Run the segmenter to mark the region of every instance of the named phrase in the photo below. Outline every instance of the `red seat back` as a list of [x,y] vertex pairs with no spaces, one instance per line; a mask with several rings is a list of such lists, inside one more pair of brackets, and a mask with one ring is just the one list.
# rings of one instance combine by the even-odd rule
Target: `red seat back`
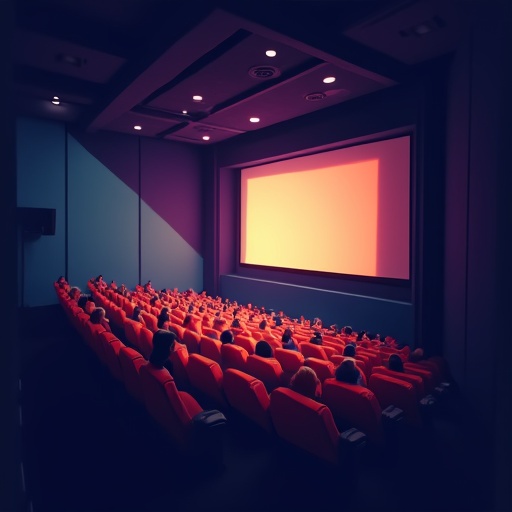
[[244,348],[234,344],[224,344],[221,346],[222,366],[224,370],[227,368],[234,368],[246,372],[246,364],[248,356],[247,352]]
[[270,403],[269,410],[274,428],[278,436],[288,442],[320,458],[336,465],[339,461],[338,455],[340,434],[336,426],[331,412],[327,406],[287,388],[278,387],[270,395]]
[[206,357],[213,360],[222,365],[222,361],[221,350],[222,343],[219,341],[209,337],[205,335],[201,335],[201,339],[199,347],[201,354]]
[[230,406],[263,428],[266,432],[272,432],[273,428],[269,411],[270,399],[267,391],[263,383],[257,378],[239,370],[233,368],[229,368],[224,371],[224,376],[223,385],[225,394]]
[[246,368],[246,372],[254,376],[263,382],[269,394],[274,389],[282,385],[283,383],[283,371],[278,361],[274,358],[265,358],[254,354],[252,354],[247,356]]
[[146,363],[146,361],[141,354],[134,349],[123,345],[119,350],[119,359],[123,381],[127,390],[133,398],[140,402],[143,402],[143,397],[139,372],[141,366]]
[[223,385],[223,373],[220,365],[216,362],[200,354],[194,353],[189,355],[187,370],[188,378],[191,385],[198,391],[212,401],[212,407],[217,407],[224,410],[228,407],[224,396]]
[[330,409],[336,421],[340,424],[359,429],[368,436],[369,441],[377,445],[382,445],[384,441],[384,435],[381,416],[382,410],[376,397],[372,391],[362,386],[340,382],[333,378],[325,380],[323,384],[322,396],[322,400]]

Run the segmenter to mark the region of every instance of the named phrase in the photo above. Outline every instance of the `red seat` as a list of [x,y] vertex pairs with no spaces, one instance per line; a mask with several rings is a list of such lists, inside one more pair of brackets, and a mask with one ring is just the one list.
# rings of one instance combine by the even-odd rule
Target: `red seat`
[[243,347],[247,352],[250,356],[255,353],[256,340],[251,336],[246,335],[242,334],[237,334],[234,338],[234,343],[239,346]]
[[274,350],[274,355],[277,360],[280,364],[283,371],[283,384],[288,386],[291,378],[299,369],[304,363],[305,359],[302,353],[294,350],[285,349],[281,347]]
[[139,372],[141,366],[147,362],[140,353],[133,348],[122,346],[119,350],[119,360],[124,384],[127,390],[133,398],[142,403],[143,401],[143,397]]
[[183,332],[182,341],[187,347],[189,354],[200,353],[200,346],[201,336],[197,333],[186,328],[185,328]]
[[97,335],[101,343],[103,343],[106,362],[108,368],[113,377],[119,381],[123,382],[123,377],[119,359],[119,352],[122,346],[125,346],[114,334],[108,331],[103,331]]
[[377,373],[387,375],[399,379],[403,380],[410,383],[414,386],[416,394],[416,398],[418,402],[425,396],[425,389],[423,379],[419,376],[402,372],[393,371],[386,367],[381,365],[382,366],[374,366],[372,370],[372,374]]
[[275,431],[280,438],[293,445],[308,452],[321,459],[335,465],[339,464],[339,453],[340,433],[335,423],[331,412],[327,406],[287,388],[278,387],[270,395],[269,411]]
[[340,426],[355,427],[367,435],[370,442],[378,446],[384,445],[384,433],[382,421],[382,409],[376,397],[373,392],[365,387],[337,381],[335,378],[325,379],[323,385],[322,396],[322,400],[330,409],[336,421]]
[[141,314],[141,315],[144,320],[145,326],[154,333],[158,330],[157,323],[158,325],[158,321],[156,316],[142,309]]
[[221,347],[222,365],[223,371],[227,368],[232,368],[237,369],[241,371],[246,371],[246,364],[248,356],[247,352],[244,348],[234,344],[223,344]]
[[335,374],[335,368],[334,364],[330,361],[324,361],[326,360],[310,357],[305,360],[305,365],[313,369],[322,384],[327,378],[333,378]]
[[253,354],[247,356],[246,367],[246,373],[254,376],[263,382],[266,388],[269,393],[276,388],[283,385],[283,371],[278,361],[274,358],[266,358]]
[[166,369],[158,369],[149,362],[140,367],[140,377],[145,406],[155,421],[162,426],[179,448],[186,450],[189,444],[193,417],[203,411],[198,402],[188,393],[178,390],[173,378]]
[[211,359],[222,365],[222,361],[221,350],[222,343],[219,341],[207,336],[203,334],[201,337],[199,348],[202,355]]
[[105,350],[103,344],[99,342],[98,334],[106,330],[101,324],[94,324],[88,321],[83,324],[83,331],[85,338],[86,342],[94,351],[102,363],[106,365],[106,360],[104,350]]
[[301,352],[305,358],[311,357],[328,361],[329,357],[323,347],[309,342],[304,342],[299,344],[299,348]]
[[153,349],[153,332],[149,329],[141,325],[141,327],[138,331],[137,344],[137,348],[145,359],[149,359],[150,356]]
[[132,347],[140,351],[139,342],[139,334],[142,327],[143,327],[141,323],[137,321],[130,318],[125,318],[124,323],[124,332],[126,339],[127,343]]
[[189,359],[188,351],[185,345],[176,342],[174,346],[174,350],[170,353],[169,359],[172,364],[173,376],[177,384],[181,387],[186,387],[190,384],[188,376],[188,372],[187,368]]
[[211,402],[212,408],[219,408],[225,410],[227,409],[227,403],[224,395],[223,384],[223,373],[220,365],[216,362],[200,354],[194,353],[189,355],[187,367],[187,372],[189,381],[193,388]]
[[378,373],[373,373],[369,380],[368,387],[375,395],[382,409],[392,405],[403,410],[405,420],[410,426],[418,427],[422,425],[422,421],[416,391],[411,383],[386,375]]
[[224,392],[230,406],[254,422],[268,432],[273,432],[273,428],[269,411],[270,399],[267,391],[263,383],[257,378],[239,370],[233,368],[229,368],[224,371],[224,378],[223,382]]
[[403,364],[404,372],[407,373],[420,376],[423,380],[425,388],[425,392],[428,394],[433,392],[436,385],[435,379],[433,374],[427,368],[416,363],[410,363],[408,362]]

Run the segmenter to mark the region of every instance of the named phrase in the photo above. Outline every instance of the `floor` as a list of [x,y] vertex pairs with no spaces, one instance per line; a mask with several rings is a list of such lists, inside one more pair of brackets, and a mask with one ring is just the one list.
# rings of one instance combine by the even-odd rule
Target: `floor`
[[[133,401],[121,384],[112,377],[69,325],[59,307],[38,313],[38,318],[25,319],[23,332],[22,403],[22,431],[24,471],[28,498],[33,511],[197,511],[201,510],[264,511],[335,511],[492,511],[492,462],[487,456],[485,445],[489,440],[481,439],[475,431],[469,409],[455,390],[445,400],[428,427],[411,435],[404,435],[397,445],[381,453],[365,449],[349,467],[336,470],[258,430],[254,425],[233,413],[226,413],[228,421],[223,437],[224,453],[221,467],[203,466],[179,453],[155,424],[143,408]],[[34,321],[40,326],[34,336]]]

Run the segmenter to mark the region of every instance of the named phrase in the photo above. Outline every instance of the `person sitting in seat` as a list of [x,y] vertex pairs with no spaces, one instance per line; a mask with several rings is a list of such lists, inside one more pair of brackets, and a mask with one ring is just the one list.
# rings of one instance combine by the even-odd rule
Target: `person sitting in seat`
[[353,359],[346,359],[335,369],[335,377],[338,381],[356,385],[361,385],[362,381],[362,376]]
[[172,363],[169,358],[172,352],[174,351],[176,342],[176,336],[173,332],[159,328],[153,335],[152,342],[153,340],[153,348],[149,358],[149,363],[158,369],[166,368],[172,376],[173,370]]
[[135,306],[133,311],[132,318],[134,320],[140,323],[144,326],[146,326],[145,321],[141,313],[142,310],[140,306]]
[[232,331],[230,330],[225,330],[221,333],[220,338],[220,340],[222,344],[233,344],[234,342],[234,336]]
[[388,361],[388,366],[389,370],[395,371],[403,373],[404,371],[403,362],[401,358],[396,354],[391,354]]
[[255,354],[261,357],[268,358],[272,358],[273,356],[273,351],[271,346],[268,342],[264,340],[261,340],[256,343],[255,350]]
[[281,341],[282,341],[282,348],[290,350],[299,351],[299,349],[294,339],[293,338],[293,334],[292,330],[288,328],[283,333]]
[[290,381],[290,388],[295,391],[309,398],[316,400],[320,398],[321,394],[321,383],[317,376],[315,371],[311,368],[303,365],[292,377]]
[[104,308],[100,307],[96,307],[90,314],[90,322],[94,324],[101,324],[107,331],[111,332],[111,328],[109,322],[109,321],[106,317],[106,312]]

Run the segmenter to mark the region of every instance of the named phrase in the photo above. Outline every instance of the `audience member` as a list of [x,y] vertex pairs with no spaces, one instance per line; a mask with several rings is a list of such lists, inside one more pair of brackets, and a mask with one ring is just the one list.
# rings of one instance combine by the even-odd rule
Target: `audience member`
[[343,352],[343,356],[350,357],[354,358],[356,354],[356,347],[354,344],[350,343],[349,343],[344,347]]
[[353,359],[346,359],[335,369],[335,377],[338,381],[357,385],[361,385],[362,380],[362,376]]
[[169,327],[171,322],[170,318],[169,309],[168,307],[163,307],[160,312],[160,313],[157,318],[157,325],[158,329],[170,330],[169,329]]
[[132,316],[131,318],[136,321],[140,323],[144,326],[146,325],[145,321],[142,314],[141,315],[142,310],[140,306],[135,306],[133,312]]
[[273,356],[273,351],[271,346],[268,342],[264,340],[261,340],[256,343],[255,350],[255,354],[261,357],[268,358],[272,358]]
[[225,330],[221,333],[220,338],[220,340],[222,344],[233,344],[234,342],[234,336],[232,331],[230,330]]
[[404,373],[403,360],[396,354],[392,354],[389,358],[388,363],[388,368],[391,370]]
[[311,368],[303,365],[292,377],[290,381],[290,388],[295,391],[311,399],[318,399],[321,395],[321,383],[317,376],[315,371]]
[[153,348],[149,358],[149,363],[158,369],[166,368],[172,376],[172,364],[169,358],[175,347],[176,339],[175,333],[164,329],[158,329],[153,335],[152,342],[153,340]]
[[316,345],[322,345],[323,341],[322,335],[321,332],[317,331],[315,331],[313,335],[310,339],[309,342]]
[[282,348],[290,350],[299,351],[299,349],[294,339],[293,338],[293,334],[292,330],[288,328],[283,333],[281,341],[282,341]]
[[68,293],[70,299],[76,303],[78,306],[78,299],[79,301],[81,295],[81,291],[79,287],[74,286],[72,287],[71,287]]
[[91,312],[90,317],[90,322],[94,324],[99,324],[103,326],[107,331],[111,332],[111,330],[109,322],[107,318],[106,317],[106,313],[104,308],[100,307],[97,307]]
[[70,287],[64,276],[59,276],[59,277],[56,282],[58,287],[65,290],[69,292]]

